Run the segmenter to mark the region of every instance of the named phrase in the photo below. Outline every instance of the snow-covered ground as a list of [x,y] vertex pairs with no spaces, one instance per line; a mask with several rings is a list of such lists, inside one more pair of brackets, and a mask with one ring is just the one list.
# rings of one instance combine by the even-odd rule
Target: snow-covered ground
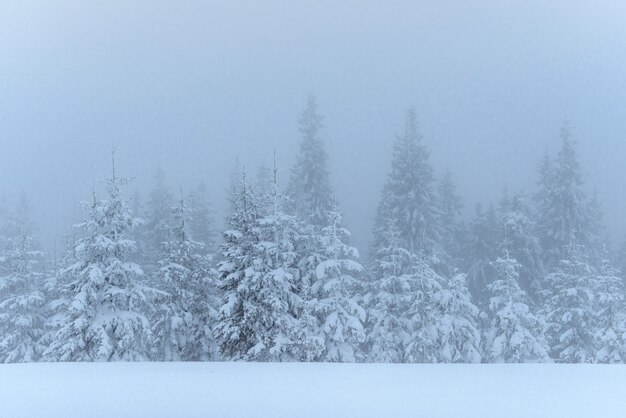
[[575,417],[622,418],[626,415],[626,368],[621,366],[498,365],[478,366],[452,365],[366,365],[209,363],[177,364],[99,363],[95,364],[52,364],[0,365],[0,416],[8,418],[50,418],[196,417],[333,418],[370,417],[453,418]]

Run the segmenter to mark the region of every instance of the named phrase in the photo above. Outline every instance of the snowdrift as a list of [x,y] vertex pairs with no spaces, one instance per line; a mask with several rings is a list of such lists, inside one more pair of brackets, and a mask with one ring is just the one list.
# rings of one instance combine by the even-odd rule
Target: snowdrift
[[329,418],[340,417],[482,418],[581,417],[623,418],[626,414],[626,368],[621,366],[507,365],[379,365],[210,363],[172,364],[144,363],[75,364],[38,364],[0,365],[0,416],[10,418],[36,418],[201,417]]

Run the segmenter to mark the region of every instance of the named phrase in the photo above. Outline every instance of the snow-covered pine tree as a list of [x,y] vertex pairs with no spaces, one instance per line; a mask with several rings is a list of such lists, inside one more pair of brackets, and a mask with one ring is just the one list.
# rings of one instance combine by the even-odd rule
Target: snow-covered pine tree
[[250,357],[249,351],[257,344],[260,337],[254,327],[246,301],[254,295],[250,287],[257,279],[258,273],[254,270],[259,263],[255,254],[256,247],[260,240],[258,228],[258,221],[261,216],[254,191],[247,179],[244,170],[238,185],[233,185],[230,196],[231,214],[228,220],[228,229],[222,233],[224,242],[221,247],[223,258],[218,267],[219,277],[218,285],[223,294],[221,306],[219,310],[216,334],[222,356],[227,360],[242,360]]
[[502,222],[507,244],[508,255],[520,265],[517,271],[519,276],[516,280],[521,288],[532,301],[537,302],[542,285],[541,280],[543,273],[542,249],[536,234],[535,218],[524,194],[520,193],[511,198],[508,205],[502,214]]
[[321,360],[331,362],[356,362],[358,347],[365,342],[366,335],[363,324],[366,319],[366,312],[358,303],[355,297],[357,286],[357,280],[356,276],[362,272],[363,268],[357,261],[359,256],[358,251],[344,242],[351,235],[342,225],[342,216],[334,207],[327,215],[329,225],[323,228],[321,237],[322,247],[322,259],[316,269],[316,280],[312,287],[312,293],[318,301],[315,311],[320,318],[321,330],[325,343],[325,349]]
[[446,170],[439,181],[437,189],[438,217],[438,221],[441,232],[441,244],[443,248],[453,259],[455,265],[460,265],[462,256],[461,239],[461,233],[462,227],[460,223],[460,218],[463,207],[462,198],[458,195],[454,181],[450,170]]
[[585,193],[582,189],[583,181],[574,141],[571,136],[569,126],[565,123],[561,129],[561,136],[562,146],[556,161],[544,160],[540,168],[540,189],[538,197],[538,211],[540,215],[538,229],[541,244],[544,251],[544,261],[548,268],[552,268],[562,260],[568,258],[568,249],[572,242],[582,246],[589,251],[591,242],[589,208]]
[[217,317],[217,300],[208,260],[203,251],[204,244],[193,240],[188,231],[191,219],[186,200],[182,193],[177,206],[172,211],[173,224],[169,229],[168,240],[162,243],[156,282],[159,288],[163,293],[158,296],[156,303],[152,329],[153,337],[153,357],[160,361],[196,361],[216,358],[217,347],[211,329]]
[[395,362],[435,363],[446,362],[480,362],[479,348],[480,336],[476,323],[478,309],[472,304],[464,275],[455,275],[450,281],[438,274],[428,264],[423,254],[415,254],[401,246],[402,238],[397,226],[396,220],[392,218],[387,221],[385,242],[389,243],[387,247],[380,248],[372,259],[370,275],[374,276],[371,281],[373,297],[370,306],[368,346],[372,361]]
[[300,302],[300,306],[297,313],[297,320],[292,331],[291,336],[293,343],[290,349],[294,361],[309,362],[320,361],[326,349],[326,343],[324,335],[321,331],[320,321],[316,315],[315,309],[318,303],[317,299],[311,295],[311,286],[307,283],[301,281],[298,295]]
[[411,341],[406,349],[408,361],[418,363],[440,363],[446,354],[442,352],[442,347],[440,343],[440,331],[439,327],[441,323],[444,292],[445,279],[437,274],[426,262],[423,255],[417,255],[416,260],[411,272],[411,286],[416,298],[411,305],[408,315],[412,323],[412,330]]
[[8,363],[25,362],[33,362],[39,360],[44,348],[41,340],[44,333],[45,319],[42,313],[45,300],[41,290],[42,282],[42,276],[40,272],[41,253],[33,249],[32,227],[29,218],[28,204],[23,196],[7,230],[11,235],[6,238],[2,259],[3,271],[0,275],[0,362]]
[[287,189],[287,194],[290,198],[290,205],[289,212],[297,216],[301,220],[318,228],[322,228],[327,225],[326,215],[332,208],[333,200],[333,191],[330,184],[328,166],[328,156],[319,133],[322,127],[322,118],[319,114],[316,97],[310,94],[306,106],[299,118],[299,129],[302,136],[302,140],[296,163],[292,169],[291,175]]
[[294,218],[284,213],[282,199],[276,184],[271,199],[262,199],[260,203],[271,202],[268,208],[260,207],[259,201],[244,175],[231,203],[234,210],[228,221],[229,229],[223,233],[224,243],[222,247],[224,259],[219,265],[220,287],[224,294],[216,331],[222,355],[231,360],[264,361],[288,361],[294,358],[294,344],[293,337],[297,320],[296,316],[300,303],[296,290],[299,275],[295,245],[297,238],[297,226]]
[[437,220],[437,201],[434,188],[433,170],[428,160],[429,154],[422,142],[422,136],[419,131],[416,112],[413,108],[406,113],[406,130],[404,135],[397,137],[394,146],[391,168],[388,178],[383,190],[380,203],[377,212],[374,233],[374,254],[381,248],[387,247],[385,229],[390,218],[396,223],[400,232],[401,246],[414,254],[421,253],[429,258],[429,264],[444,270],[447,257],[439,245],[441,238]]
[[407,362],[407,348],[411,341],[413,330],[413,323],[408,313],[418,309],[412,305],[417,301],[414,281],[415,277],[412,270],[416,262],[416,256],[400,246],[400,234],[393,220],[388,220],[384,240],[388,245],[378,249],[377,253],[372,257],[373,263],[368,274],[373,277],[370,281],[373,295],[368,311],[368,340],[366,346],[369,352],[369,360],[374,362],[393,363],[400,363]]
[[491,294],[489,306],[491,321],[490,327],[485,333],[485,352],[486,360],[491,363],[512,363],[545,362],[550,361],[547,345],[543,336],[543,326],[531,311],[529,306],[526,302],[526,296],[518,284],[522,267],[508,252],[507,244],[505,242],[504,257],[499,257],[494,263],[494,267],[497,273],[497,278],[489,287]]
[[596,300],[596,314],[598,330],[596,337],[597,350],[596,355],[596,361],[603,363],[626,363],[626,317],[624,287],[619,270],[613,266],[607,250],[605,249],[601,268],[594,283]]
[[[44,330],[44,334],[41,340],[44,347],[49,347],[60,328],[64,325],[69,304],[72,302],[72,295],[64,289],[70,276],[66,274],[65,270],[76,262],[77,258],[76,249],[77,234],[84,235],[84,231],[77,231],[78,229],[73,224],[70,228],[71,232],[66,233],[64,237],[65,241],[62,249],[58,250],[56,245],[54,246],[51,264],[43,278],[43,285],[42,289],[46,303],[43,309],[43,313],[46,318]],[[75,219],[76,215],[76,210],[79,203],[73,205],[71,220]]]
[[[302,136],[299,153],[292,169],[287,189],[286,210],[297,218],[299,231],[295,250],[297,254],[300,279],[296,291],[303,305],[298,314],[298,336],[294,337],[300,352],[299,358],[307,360],[320,355],[319,351],[322,347],[320,339],[319,324],[314,312],[317,299],[310,289],[316,281],[316,268],[324,258],[324,249],[321,239],[322,231],[329,223],[328,214],[333,209],[334,195],[330,180],[328,165],[328,155],[320,135],[322,127],[322,118],[319,114],[316,97],[309,95],[305,108],[299,116],[299,130]],[[271,171],[260,169],[260,177],[271,178]],[[267,181],[262,182],[267,185]]]
[[301,306],[297,313],[298,322],[295,328],[293,337],[295,358],[300,361],[319,361],[325,351],[325,339],[321,327],[319,316],[315,311],[318,300],[312,289],[317,280],[317,267],[325,258],[322,237],[322,230],[317,226],[303,222],[297,222],[298,236],[295,245],[295,251],[298,260],[299,278],[296,288],[296,292],[299,298]]
[[291,223],[294,232],[293,237],[293,252],[296,261],[294,266],[298,269],[297,278],[294,287],[295,298],[294,311],[297,321],[291,337],[293,343],[291,349],[294,355],[294,360],[307,362],[318,361],[324,352],[324,340],[320,328],[320,322],[315,310],[318,300],[312,290],[312,286],[317,281],[316,268],[323,259],[323,255],[320,229],[312,225],[301,222],[294,217]]
[[596,272],[582,257],[584,250],[574,244],[570,244],[567,258],[561,261],[555,272],[548,275],[545,280],[547,287],[542,315],[548,327],[547,334],[551,357],[556,361],[567,363],[581,363],[593,361],[596,353],[595,346],[595,337],[597,333],[597,327],[594,309],[594,293],[593,288]]
[[481,363],[480,347],[481,336],[477,326],[477,321],[479,310],[471,301],[471,297],[467,285],[466,274],[455,274],[448,282],[447,287],[443,289],[440,297],[441,317],[437,326],[438,332],[438,362],[445,363]]
[[325,351],[325,339],[321,329],[320,319],[315,310],[318,303],[317,297],[312,290],[312,286],[317,282],[317,268],[324,259],[324,245],[322,239],[322,229],[318,226],[296,219],[294,225],[297,229],[294,251],[297,258],[297,266],[299,270],[299,278],[295,289],[300,305],[296,312],[297,320],[292,337],[293,341],[292,349],[295,360],[308,362],[320,360]]
[[67,248],[62,252],[58,253],[55,245],[51,259],[48,263],[48,266],[42,277],[42,291],[44,298],[45,304],[42,309],[42,314],[46,319],[44,326],[44,333],[40,341],[45,350],[50,345],[56,334],[62,325],[65,318],[65,313],[69,304],[69,300],[62,290],[62,284],[60,280],[62,277],[61,271],[72,262],[74,249]]
[[63,315],[63,322],[44,354],[44,359],[50,361],[135,361],[148,359],[151,342],[150,325],[145,315],[149,302],[156,291],[148,287],[142,282],[143,272],[139,266],[127,260],[137,246],[130,235],[137,222],[131,215],[126,202],[121,195],[121,188],[127,181],[116,176],[114,157],[112,175],[108,182],[108,200],[98,200],[94,192],[88,219],[78,226],[87,234],[76,243],[76,259],[62,271],[63,295],[68,302],[67,310]]

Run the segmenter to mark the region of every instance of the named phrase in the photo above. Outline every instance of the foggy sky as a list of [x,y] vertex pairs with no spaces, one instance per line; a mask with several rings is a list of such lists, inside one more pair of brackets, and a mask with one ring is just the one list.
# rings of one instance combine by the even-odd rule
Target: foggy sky
[[220,211],[224,206],[224,192],[236,156],[253,171],[262,160],[269,164],[275,147],[284,185],[298,146],[297,118],[309,93],[317,94],[325,127],[322,134],[330,154],[331,178],[357,246],[366,251],[374,213],[389,166],[394,135],[402,133],[404,110],[414,104],[437,174],[450,167],[470,213],[477,202],[497,201],[506,185],[512,193],[522,188],[530,193],[537,178],[535,167],[546,150],[557,151],[560,125],[568,119],[579,148],[588,191],[597,190],[613,239],[626,233],[625,164],[626,146],[626,7],[623,2],[541,1],[257,1],[27,1],[0,2],[0,196],[13,197],[22,189],[33,203],[39,232],[48,247],[69,228],[72,203],[89,198],[92,179],[100,180],[108,174],[111,143],[117,144],[119,171],[134,179],[127,192],[149,189],[157,165],[165,169],[171,187],[207,181],[214,206]]

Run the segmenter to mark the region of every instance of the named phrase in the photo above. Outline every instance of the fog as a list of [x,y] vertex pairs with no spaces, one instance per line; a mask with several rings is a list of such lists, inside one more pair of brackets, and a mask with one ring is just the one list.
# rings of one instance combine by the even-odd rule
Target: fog
[[557,152],[561,124],[568,119],[578,146],[588,192],[597,191],[611,239],[620,239],[626,231],[626,200],[624,192],[626,140],[626,6],[621,2],[544,1],[394,1],[378,2],[342,1],[288,2],[284,1],[88,2],[63,0],[55,2],[24,1],[0,3],[0,194],[11,203],[22,190],[32,203],[39,236],[47,249],[60,242],[73,220],[72,207],[76,201],[89,199],[93,178],[99,188],[108,172],[111,146],[116,145],[119,171],[134,180],[127,192],[149,190],[157,166],[166,171],[169,186],[189,188],[205,180],[220,220],[225,215],[225,191],[236,158],[252,171],[261,163],[271,164],[275,148],[283,183],[301,142],[296,123],[309,93],[316,94],[324,120],[323,138],[330,156],[331,180],[357,247],[367,252],[375,210],[390,162],[394,136],[403,132],[405,109],[415,106],[436,173],[451,168],[469,213],[476,203],[498,201],[503,189],[533,191],[538,161],[546,151]]

